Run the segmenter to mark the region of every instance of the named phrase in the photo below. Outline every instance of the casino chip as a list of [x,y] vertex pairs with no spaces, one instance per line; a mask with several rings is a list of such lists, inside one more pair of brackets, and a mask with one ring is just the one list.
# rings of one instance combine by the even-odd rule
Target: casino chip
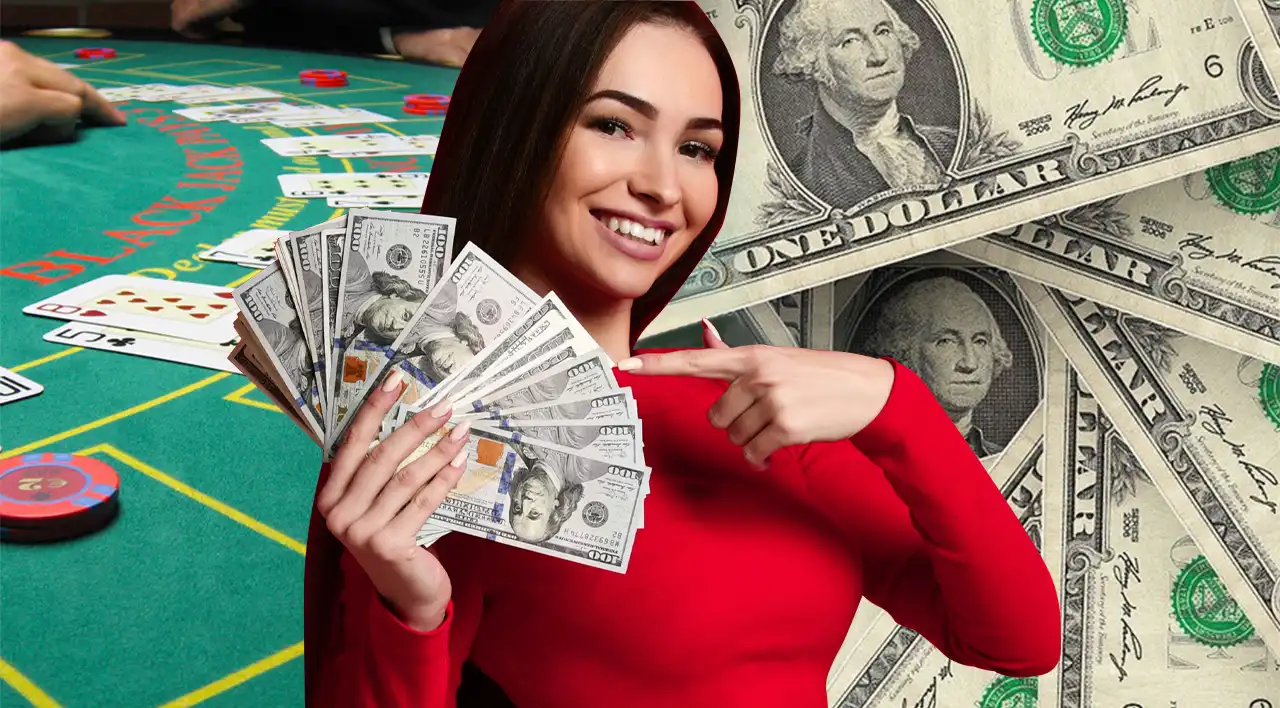
[[97,60],[113,58],[117,56],[116,50],[108,47],[96,47],[94,48],[81,48],[75,50],[75,56],[81,59],[92,60]]
[[0,541],[23,542],[44,542],[83,536],[106,527],[117,515],[119,508],[119,477],[113,468],[98,459],[62,453],[43,452],[17,456],[0,461]]
[[407,113],[419,115],[444,115],[447,111],[450,101],[450,96],[439,94],[412,94],[404,97],[403,111]]
[[310,69],[299,72],[300,82],[304,85],[319,87],[339,87],[348,85],[348,76],[345,71],[329,69]]

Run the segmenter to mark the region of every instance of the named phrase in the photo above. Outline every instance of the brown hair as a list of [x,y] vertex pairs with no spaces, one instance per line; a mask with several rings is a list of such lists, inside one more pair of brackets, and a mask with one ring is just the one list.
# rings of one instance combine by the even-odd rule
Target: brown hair
[[581,0],[507,0],[499,6],[472,49],[456,82],[421,212],[456,218],[455,255],[470,241],[508,268],[523,235],[528,234],[548,193],[571,128],[605,60],[632,26],[646,22],[669,23],[692,29],[707,46],[720,73],[723,92],[724,141],[715,164],[719,185],[718,205],[708,225],[684,254],[633,307],[632,343],[689,276],[723,222],[737,151],[740,101],[736,75],[726,47],[696,2]]

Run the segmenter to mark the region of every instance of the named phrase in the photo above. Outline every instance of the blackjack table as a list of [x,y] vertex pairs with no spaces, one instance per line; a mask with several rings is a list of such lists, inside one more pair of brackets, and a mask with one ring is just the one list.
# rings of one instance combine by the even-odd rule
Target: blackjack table
[[[396,118],[393,122],[288,129],[260,124],[195,123],[174,113],[176,103],[125,101],[116,104],[129,118],[123,127],[83,127],[73,141],[0,150],[0,366],[44,387],[40,394],[0,406],[0,463],[40,454],[111,469],[118,477],[118,509],[108,526],[91,534],[51,543],[0,543],[0,706],[302,706],[302,585],[306,533],[320,456],[318,448],[242,374],[48,341],[43,337],[67,322],[22,313],[23,306],[104,275],[125,274],[222,286],[238,286],[258,271],[242,265],[200,259],[197,254],[250,229],[299,230],[339,216],[326,200],[282,197],[279,174],[430,172],[430,155],[358,158],[282,157],[261,142],[274,137],[379,132],[437,136],[444,117],[403,112],[406,94],[450,94],[458,70],[377,57],[314,53],[209,43],[14,36],[5,38],[104,89],[154,83],[263,87],[298,103],[370,110]],[[305,85],[299,73],[316,68],[346,72],[345,86]],[[77,49],[109,48],[111,57],[80,58]]]

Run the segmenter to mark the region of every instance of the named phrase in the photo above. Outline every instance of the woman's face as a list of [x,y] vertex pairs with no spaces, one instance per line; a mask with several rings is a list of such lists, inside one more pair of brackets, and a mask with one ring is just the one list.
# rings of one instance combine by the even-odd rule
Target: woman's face
[[663,271],[681,256],[705,226],[716,207],[718,183],[713,161],[724,139],[721,128],[722,92],[717,68],[703,43],[685,29],[643,23],[632,28],[606,61],[582,111],[571,128],[565,152],[545,206],[539,244],[551,243],[551,248],[533,248],[526,261],[545,276],[550,287],[562,291],[566,283],[610,299],[634,299],[644,294]]

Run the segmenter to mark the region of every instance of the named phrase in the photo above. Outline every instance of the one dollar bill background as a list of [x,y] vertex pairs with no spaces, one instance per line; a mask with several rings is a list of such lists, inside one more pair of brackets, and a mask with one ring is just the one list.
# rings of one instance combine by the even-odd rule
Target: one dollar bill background
[[1183,523],[1152,482],[1148,469],[1126,442],[1124,434],[1056,346],[1050,350],[1046,399],[1046,436],[1043,468],[1044,554],[1058,590],[1063,620],[1063,655],[1056,670],[1039,680],[1039,706],[1059,708],[1091,708],[1095,706],[1177,706],[1181,708],[1272,708],[1280,703],[1280,667],[1259,635],[1252,628]]
[[[1273,364],[1260,362],[1091,301],[1027,282],[1023,287],[1049,331],[1205,556],[1230,597],[1216,600],[1220,608],[1200,629],[1239,641],[1256,633],[1274,649],[1280,646],[1280,477],[1280,370]],[[1227,610],[1238,603],[1239,613]]]
[[[1201,3],[1046,0],[854,0],[823,3],[793,0],[705,0],[701,2],[734,57],[744,110],[730,209],[715,245],[668,308],[645,332],[654,334],[798,290],[1261,151],[1280,143],[1280,114],[1268,76],[1259,66],[1252,39],[1232,0]],[[842,124],[875,124],[897,125],[897,137],[917,146],[904,151],[854,137]],[[883,21],[893,30],[876,38],[876,49],[853,50],[826,31],[872,27]],[[1237,19],[1198,31],[1209,16]],[[1062,37],[1066,26],[1094,36]]]
[[1264,361],[1280,362],[1280,197],[1280,150],[1271,150],[1005,230],[952,247],[955,251],[1059,289],[1090,297],[1120,309]]

